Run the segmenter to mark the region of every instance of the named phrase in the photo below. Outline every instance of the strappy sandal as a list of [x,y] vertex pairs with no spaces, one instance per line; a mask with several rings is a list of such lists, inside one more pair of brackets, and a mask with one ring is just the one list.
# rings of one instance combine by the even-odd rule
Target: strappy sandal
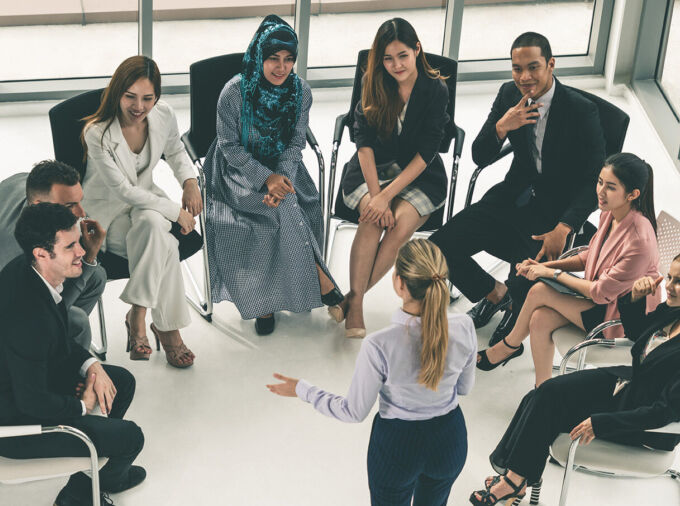
[[488,358],[486,349],[478,352],[479,360],[476,365],[477,368],[484,371],[489,371],[494,369],[499,366],[504,366],[511,360],[523,354],[524,350],[523,342],[518,346],[510,345],[505,338],[501,339],[505,346],[515,351],[510,355],[501,361],[496,363],[491,363]]
[[[183,342],[177,345],[171,345],[164,343],[160,337],[160,332],[154,324],[152,323],[150,327],[156,339],[162,346],[165,352],[167,362],[172,366],[178,368],[186,368],[192,366],[194,362],[195,356],[186,346]],[[189,359],[189,362],[182,361],[182,358]]]
[[472,493],[469,499],[470,503],[476,506],[491,506],[502,503],[506,506],[518,506],[525,496],[525,492],[522,491],[526,484],[526,478],[518,485],[514,484],[507,476],[501,476],[498,481],[502,480],[510,486],[513,491],[499,498],[488,489],[479,490]]
[[[148,360],[152,352],[148,339],[146,335],[139,336],[133,336],[131,330],[131,326],[128,319],[129,317],[129,311],[125,318],[125,324],[127,331],[127,335],[126,352],[129,352],[129,356],[131,360]],[[157,344],[157,349],[160,350],[158,342],[158,338],[156,338]]]

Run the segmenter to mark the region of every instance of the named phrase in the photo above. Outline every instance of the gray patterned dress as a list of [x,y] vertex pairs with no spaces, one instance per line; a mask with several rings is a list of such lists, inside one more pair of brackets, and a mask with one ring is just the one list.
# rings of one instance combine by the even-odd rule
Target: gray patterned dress
[[[319,248],[323,234],[323,220],[317,190],[302,160],[312,99],[311,90],[303,80],[302,108],[293,137],[273,171],[256,160],[241,144],[241,109],[240,74],[227,83],[221,93],[217,108],[217,136],[206,156],[204,164],[206,179],[206,233],[213,302],[232,301],[237,307],[243,319],[250,319],[283,310],[301,312],[321,306],[320,289],[315,263],[319,264],[330,278]],[[265,181],[272,172],[283,174],[292,181],[296,193],[287,195],[277,208],[267,207],[262,201],[267,191]]]

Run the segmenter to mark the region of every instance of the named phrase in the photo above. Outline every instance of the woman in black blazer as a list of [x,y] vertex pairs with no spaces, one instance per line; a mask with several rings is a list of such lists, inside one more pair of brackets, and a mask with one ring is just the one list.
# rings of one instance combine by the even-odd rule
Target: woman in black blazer
[[446,197],[446,177],[443,163],[438,151],[448,120],[447,112],[448,90],[439,71],[430,68],[414,28],[402,18],[394,18],[381,24],[368,55],[367,67],[362,82],[362,95],[355,112],[354,135],[358,150],[345,167],[341,188],[345,205],[360,212],[359,225],[351,250],[350,265],[350,291],[340,305],[329,308],[330,315],[339,322],[346,318],[346,336],[360,338],[366,334],[362,308],[364,294],[386,274],[394,263],[398,250],[427,219],[431,213],[443,205]]
[[680,420],[680,337],[680,300],[680,254],[672,262],[666,283],[667,301],[659,305],[655,311],[645,315],[645,297],[655,292],[663,278],[644,277],[636,281],[631,292],[619,299],[618,306],[626,336],[636,341],[631,350],[633,366],[620,366],[580,371],[550,379],[525,396],[503,437],[490,457],[491,465],[502,475],[487,479],[485,489],[472,493],[470,503],[477,505],[490,505],[524,495],[527,484],[540,483],[550,444],[560,432],[570,432],[572,440],[581,437],[580,444],[588,444],[595,437],[635,446],[643,445],[663,450],[672,450],[680,441],[680,435],[646,432]]

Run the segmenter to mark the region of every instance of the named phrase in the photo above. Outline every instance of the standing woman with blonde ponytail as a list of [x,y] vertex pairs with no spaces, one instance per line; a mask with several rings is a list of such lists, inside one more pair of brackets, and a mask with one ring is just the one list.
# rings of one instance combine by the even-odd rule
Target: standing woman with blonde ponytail
[[458,396],[467,394],[473,386],[477,342],[473,321],[465,314],[447,314],[449,296],[446,284],[448,273],[446,261],[438,247],[427,240],[411,240],[401,247],[397,256],[393,278],[394,290],[404,303],[395,313],[390,326],[368,336],[362,344],[350,388],[346,398],[319,389],[308,382],[274,374],[283,383],[267,385],[273,393],[284,396],[297,397],[312,404],[321,413],[345,422],[359,422],[365,420],[380,393],[379,413],[375,415],[368,451],[368,478],[372,506],[397,506],[416,505],[441,505],[446,503],[452,484],[462,469],[467,455],[467,434]]

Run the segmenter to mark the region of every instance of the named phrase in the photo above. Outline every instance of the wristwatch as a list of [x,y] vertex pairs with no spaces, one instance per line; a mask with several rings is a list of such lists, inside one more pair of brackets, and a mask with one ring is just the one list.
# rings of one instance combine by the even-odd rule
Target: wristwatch
[[555,269],[553,275],[553,279],[557,281],[558,276],[563,272],[561,269]]

